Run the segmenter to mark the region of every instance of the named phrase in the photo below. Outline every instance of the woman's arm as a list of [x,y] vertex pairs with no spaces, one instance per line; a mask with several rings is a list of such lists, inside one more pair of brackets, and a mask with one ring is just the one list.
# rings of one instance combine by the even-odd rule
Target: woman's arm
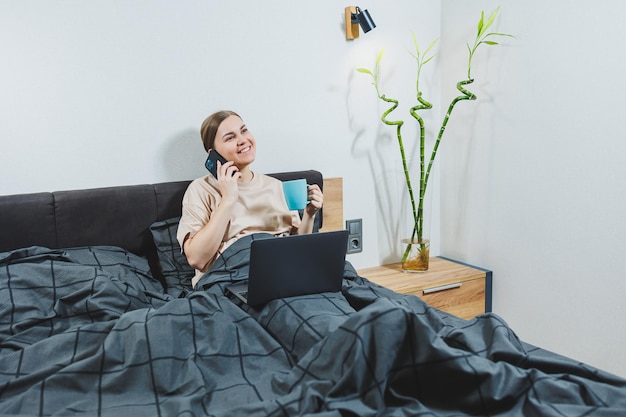
[[231,162],[221,165],[218,161],[218,181],[221,197],[222,197],[215,211],[211,213],[209,222],[199,231],[193,236],[185,240],[183,248],[184,252],[189,264],[194,268],[202,271],[208,263],[215,257],[222,243],[224,235],[231,220],[231,212],[238,198],[238,187],[237,182],[241,174]]
[[307,194],[307,198],[309,201],[304,211],[301,223],[297,233],[300,234],[307,234],[312,232],[316,213],[323,207],[323,194],[318,185],[314,184],[308,186]]

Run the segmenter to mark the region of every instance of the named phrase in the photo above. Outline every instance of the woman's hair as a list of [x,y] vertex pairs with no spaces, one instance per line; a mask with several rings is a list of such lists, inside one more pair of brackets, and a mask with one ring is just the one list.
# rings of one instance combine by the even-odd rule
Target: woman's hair
[[221,123],[227,118],[234,115],[241,118],[236,112],[228,110],[221,110],[223,111],[218,111],[212,114],[205,119],[201,126],[200,132],[202,141],[205,149],[207,152],[214,147],[214,144],[217,131]]

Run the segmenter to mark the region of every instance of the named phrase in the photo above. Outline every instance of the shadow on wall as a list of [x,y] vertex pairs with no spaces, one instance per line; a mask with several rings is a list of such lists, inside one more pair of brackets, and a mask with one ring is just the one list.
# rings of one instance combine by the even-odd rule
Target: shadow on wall
[[169,181],[184,180],[191,180],[205,175],[204,163],[206,156],[198,131],[193,129],[186,129],[167,140],[160,153],[160,158],[165,178]]
[[[390,164],[389,155],[396,155],[397,144],[393,131],[381,123],[377,123],[375,133],[368,133],[365,125],[359,122],[350,105],[356,71],[351,71],[348,76],[347,87],[345,94],[345,107],[350,130],[353,134],[351,150],[351,155],[356,158],[366,160],[373,180],[376,203],[376,211],[379,258],[381,265],[400,261],[401,241],[398,237],[405,233],[401,207],[409,202],[402,201],[402,173],[395,163]],[[412,153],[412,149],[408,151]]]

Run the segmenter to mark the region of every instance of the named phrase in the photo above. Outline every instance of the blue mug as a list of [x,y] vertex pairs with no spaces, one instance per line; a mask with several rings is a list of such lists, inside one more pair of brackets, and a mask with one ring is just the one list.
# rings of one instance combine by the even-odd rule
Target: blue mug
[[308,202],[307,199],[307,193],[308,187],[305,179],[296,179],[298,180],[283,181],[283,190],[285,197],[286,202],[289,210],[301,210],[305,208]]

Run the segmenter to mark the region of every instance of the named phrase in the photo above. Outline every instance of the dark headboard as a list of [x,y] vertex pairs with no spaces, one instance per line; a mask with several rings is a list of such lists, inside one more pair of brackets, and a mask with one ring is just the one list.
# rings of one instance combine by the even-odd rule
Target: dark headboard
[[[90,189],[0,196],[0,252],[31,246],[43,246],[51,248],[63,248],[100,245],[118,246],[149,259],[156,255],[149,228],[154,222],[180,216],[183,195],[190,181],[179,181],[154,184],[124,186]],[[322,189],[323,181],[321,173],[313,170],[267,174],[284,181],[292,179],[305,178],[309,184],[318,184]],[[318,214],[320,222],[322,216]]]

